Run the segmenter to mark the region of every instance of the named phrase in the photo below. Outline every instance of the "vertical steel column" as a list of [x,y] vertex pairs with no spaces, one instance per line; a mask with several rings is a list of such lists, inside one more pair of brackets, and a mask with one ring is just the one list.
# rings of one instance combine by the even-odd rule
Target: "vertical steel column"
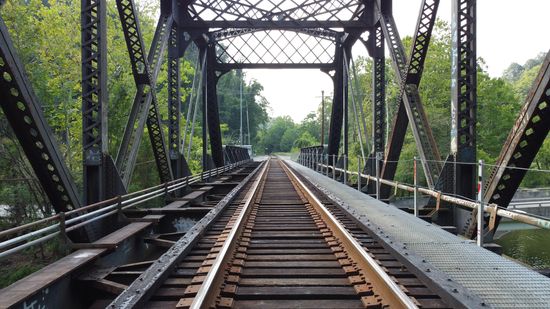
[[[182,173],[180,155],[181,134],[180,123],[181,115],[180,80],[180,59],[177,48],[178,46],[178,29],[177,24],[173,23],[168,43],[168,107],[169,153],[172,170],[175,178],[177,179],[183,176]],[[179,35],[182,36],[181,32]]]
[[201,108],[202,118],[201,126],[202,136],[202,170],[205,171],[209,169],[208,162],[208,120],[207,116],[208,94],[209,96],[208,89],[210,81],[207,54],[207,48],[208,47],[204,46],[200,48],[201,58],[206,60],[202,61],[201,62],[204,63],[205,67],[203,71],[205,75],[204,82],[202,86],[202,99],[203,103]]
[[210,139],[211,153],[213,161],[216,167],[220,167],[224,165],[223,150],[218,104],[217,91],[217,87],[218,77],[216,73],[216,50],[214,44],[210,44],[207,48],[206,55],[207,53],[207,84],[207,93],[206,95],[207,99],[206,114],[208,127],[208,131]]
[[[365,169],[369,175],[375,174],[375,159],[376,153],[385,151],[386,116],[385,69],[385,49],[384,34],[379,20],[371,31],[372,34],[366,43],[369,54],[373,59],[372,78],[372,105],[373,113],[372,117],[373,135],[373,152],[369,155],[369,159],[365,163]],[[369,191],[373,193],[374,191],[371,184]],[[406,125],[404,129],[406,130]]]
[[[347,159],[349,154],[349,104],[349,94],[348,96],[349,86],[348,82],[350,77],[348,76],[349,68],[348,64],[350,63],[351,53],[350,48],[344,46],[343,60],[341,64],[343,67],[343,71],[342,82],[341,87],[343,88],[342,95],[343,107],[344,111],[343,116],[343,127],[344,131],[343,138],[343,155],[344,159],[343,163],[343,167],[347,172],[348,163]],[[347,174],[344,172],[344,183],[346,183]]]
[[81,52],[82,68],[82,124],[84,204],[92,204],[107,199],[104,158],[108,151],[107,126],[108,95],[107,90],[107,59],[106,0],[81,0],[81,40],[82,48]]
[[477,95],[476,28],[476,0],[453,0],[452,14],[452,74],[451,89],[452,93],[451,122],[451,153],[455,159],[455,194],[469,198],[475,198],[476,152],[476,129]]
[[334,94],[332,107],[328,141],[328,155],[338,156],[341,139],[344,109],[344,90],[343,85],[344,81],[343,58],[343,47],[340,42],[340,38],[338,38],[337,43],[335,59],[335,69],[334,76],[332,76],[334,87]]
[[374,153],[385,151],[386,108],[385,99],[385,52],[384,35],[379,21],[374,28],[374,39],[370,41],[372,51],[373,63],[372,83],[373,91],[373,129]]

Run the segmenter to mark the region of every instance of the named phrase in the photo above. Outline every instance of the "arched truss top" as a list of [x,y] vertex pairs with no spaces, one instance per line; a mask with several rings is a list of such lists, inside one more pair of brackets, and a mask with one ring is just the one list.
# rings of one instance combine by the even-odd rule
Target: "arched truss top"
[[360,19],[364,11],[364,7],[361,0],[243,0],[196,0],[189,3],[188,10],[191,20],[207,23],[213,27],[219,26],[224,27],[291,27],[295,28],[310,27],[349,27],[361,25]]
[[281,66],[296,67],[329,68],[333,66],[336,46],[337,33],[324,32],[317,33],[307,30],[258,30],[248,29],[247,31],[227,32],[222,36],[219,32],[215,41],[217,61],[221,67],[232,68],[245,68]]

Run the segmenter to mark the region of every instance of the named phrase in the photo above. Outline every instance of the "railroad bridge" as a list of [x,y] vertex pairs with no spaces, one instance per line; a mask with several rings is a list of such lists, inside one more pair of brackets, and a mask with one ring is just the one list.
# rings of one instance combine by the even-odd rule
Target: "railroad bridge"
[[[451,148],[446,151],[437,147],[418,91],[440,0],[422,0],[409,58],[392,17],[392,0],[255,0],[160,0],[160,15],[151,46],[146,50],[134,0],[115,0],[137,88],[118,154],[112,158],[108,150],[107,115],[107,17],[105,0],[82,0],[82,130],[84,190],[79,192],[55,140],[4,23],[0,17],[0,105],[57,214],[0,233],[0,259],[59,237],[67,255],[0,291],[0,307],[31,308],[171,308],[394,308],[550,308],[550,279],[526,267],[498,255],[489,243],[502,217],[549,229],[550,220],[506,209],[549,132],[550,54],[546,58],[489,179],[478,179],[476,147],[477,107],[476,0],[452,0]],[[222,75],[232,70],[256,68],[316,68],[331,76],[334,86],[328,144],[303,149],[296,161],[275,157],[252,160],[245,148],[222,145],[216,84]],[[350,171],[348,115],[351,52],[353,44],[364,44],[373,61],[372,128],[373,150],[363,158],[357,171]],[[192,176],[182,146],[180,61],[191,43],[199,48],[196,92],[201,94],[202,118],[202,172]],[[157,186],[129,193],[138,150],[147,131],[160,181]],[[415,174],[426,178],[427,187],[403,184],[394,179],[407,128],[411,128],[419,157],[414,160]],[[399,108],[386,132],[386,58],[400,81]],[[157,95],[157,81],[162,64],[168,63],[168,121],[161,121]],[[415,206],[406,212],[386,203],[397,189],[414,193]],[[150,201],[161,201],[163,206],[146,207]],[[418,202],[417,195],[431,197],[424,203]]]

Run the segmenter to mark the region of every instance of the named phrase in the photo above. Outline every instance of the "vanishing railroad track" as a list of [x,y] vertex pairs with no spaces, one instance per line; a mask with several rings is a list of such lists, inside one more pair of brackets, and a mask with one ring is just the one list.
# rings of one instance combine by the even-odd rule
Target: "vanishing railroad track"
[[[147,308],[346,308],[415,308],[444,308],[449,307],[438,295],[424,284],[371,236],[336,206],[314,189],[309,188],[281,161],[273,159],[267,161],[257,174],[225,209],[188,252],[154,290],[142,305]],[[126,302],[122,295],[112,305],[113,309]]]

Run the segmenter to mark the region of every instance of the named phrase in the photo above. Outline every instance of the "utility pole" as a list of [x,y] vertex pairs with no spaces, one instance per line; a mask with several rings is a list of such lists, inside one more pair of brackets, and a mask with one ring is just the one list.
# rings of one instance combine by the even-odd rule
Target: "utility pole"
[[325,132],[324,128],[325,122],[325,114],[324,116],[325,110],[325,103],[324,94],[324,90],[322,90],[322,102],[321,121],[321,136],[320,138],[321,142],[321,146],[324,146],[324,132]]
[[243,145],[244,144],[243,135],[243,77],[242,70],[240,70],[240,75],[239,73],[240,79],[240,134],[239,139],[240,145]]

